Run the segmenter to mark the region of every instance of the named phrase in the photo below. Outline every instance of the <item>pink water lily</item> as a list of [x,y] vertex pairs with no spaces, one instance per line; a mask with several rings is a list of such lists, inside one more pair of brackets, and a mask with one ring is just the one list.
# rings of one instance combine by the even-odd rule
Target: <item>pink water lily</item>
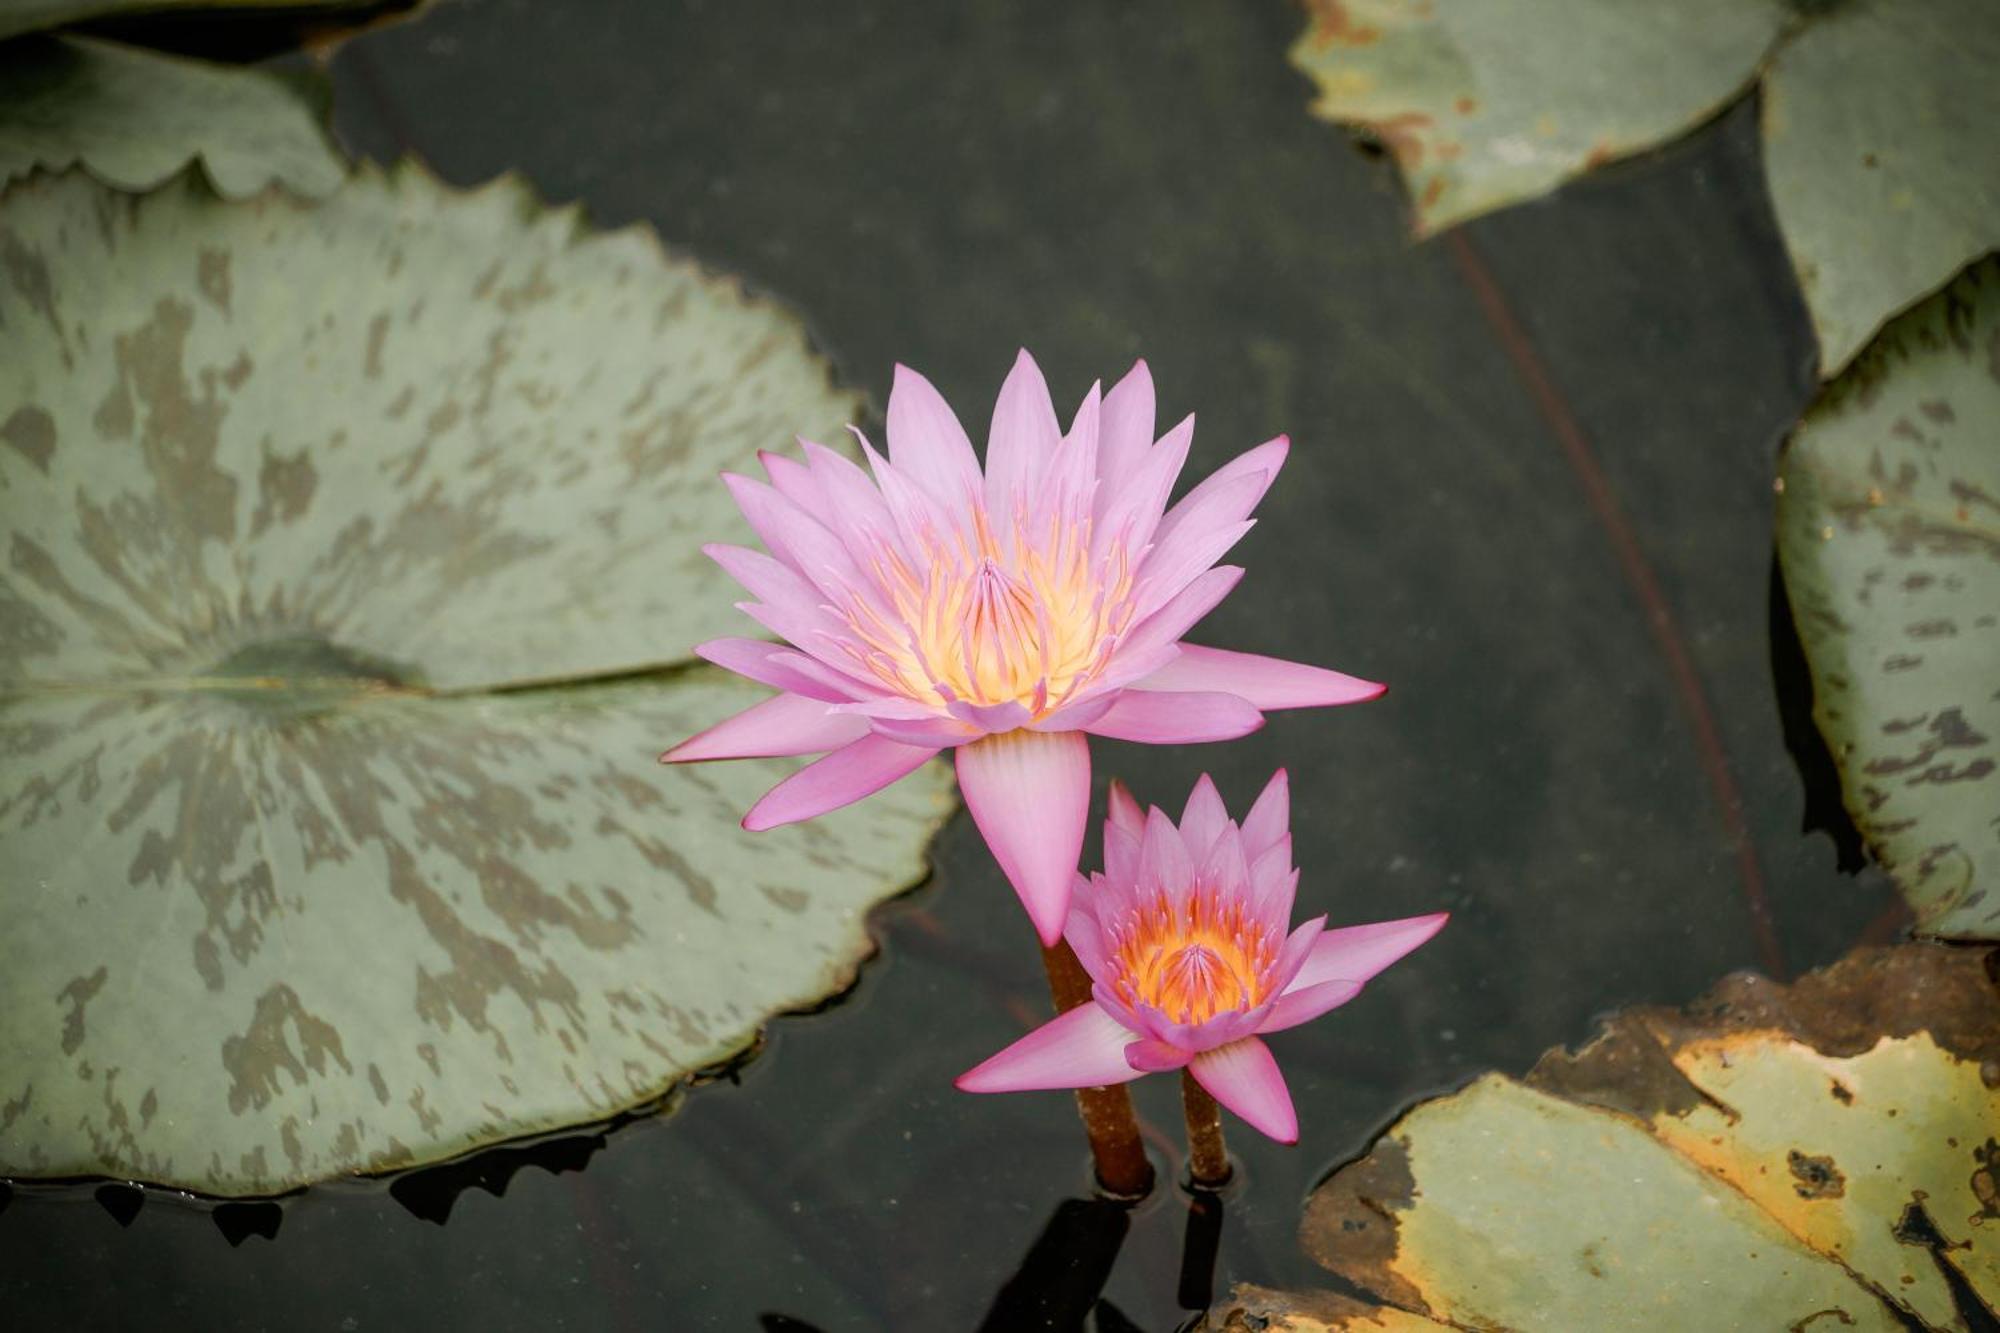
[[974,820],[1047,945],[1059,938],[1089,812],[1088,733],[1142,743],[1227,741],[1257,729],[1265,710],[1351,703],[1380,695],[1383,686],[1313,666],[1182,642],[1182,636],[1232,589],[1244,571],[1215,563],[1253,526],[1249,515],[1283,464],[1289,442],[1281,436],[1237,457],[1168,508],[1193,432],[1192,416],[1154,440],[1154,388],[1142,361],[1106,395],[1093,387],[1064,434],[1039,369],[1024,350],[1003,385],[992,418],[983,470],[954,412],[924,377],[898,365],[887,414],[888,459],[861,438],[869,469],[803,439],[804,460],[763,454],[768,483],[729,474],[723,479],[769,553],[721,544],[705,549],[755,597],[740,607],[786,643],[727,637],[698,646],[700,656],[783,692],[669,750],[667,762],[829,753],[772,788],[742,821],[754,831],[815,817],[876,792],[949,747]]
[[1319,915],[1287,934],[1299,873],[1292,865],[1287,775],[1280,769],[1238,827],[1206,774],[1196,784],[1177,827],[1157,806],[1144,815],[1128,792],[1114,782],[1104,832],[1105,871],[1077,884],[1064,933],[1093,982],[1092,1000],[1066,1012],[960,1077],[956,1086],[972,1093],[1103,1086],[1185,1067],[1216,1100],[1273,1140],[1296,1142],[1297,1122],[1289,1091],[1263,1036],[1304,1023],[1352,999],[1369,979],[1432,937],[1446,923],[1447,913],[1331,929]]

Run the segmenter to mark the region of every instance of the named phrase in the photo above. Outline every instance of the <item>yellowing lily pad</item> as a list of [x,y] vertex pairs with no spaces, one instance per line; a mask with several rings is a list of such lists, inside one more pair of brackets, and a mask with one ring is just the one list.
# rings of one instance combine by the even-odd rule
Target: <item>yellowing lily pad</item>
[[1778,520],[1779,556],[1814,682],[1815,715],[1840,770],[1848,809],[1911,905],[1923,932],[1966,939],[2000,939],[2000,260],[1988,259],[1888,328],[1808,412],[1782,458]]
[[10,945],[0,993],[0,1176],[116,1175],[228,1196],[272,1194],[327,1177],[412,1166],[495,1141],[610,1117],[747,1048],[766,1019],[840,990],[868,950],[866,909],[920,877],[923,847],[948,808],[947,778],[930,770],[850,812],[774,834],[744,835],[735,818],[783,765],[663,769],[657,750],[760,694],[681,658],[687,645],[733,622],[732,593],[692,548],[729,530],[711,500],[712,476],[802,426],[829,433],[853,411],[789,314],[662,252],[642,230],[594,236],[509,181],[463,195],[408,167],[386,176],[367,169],[317,207],[277,193],[230,205],[189,177],[135,200],[76,174],[17,185],[0,207],[0,497],[8,550],[0,584],[0,922]]
[[291,86],[266,72],[178,58],[116,43],[76,37],[31,37],[0,45],[0,186],[35,170],[58,171],[79,163],[105,183],[136,192],[158,185],[197,159],[216,192],[233,199],[252,194],[275,182],[299,194],[320,197],[338,187],[346,165],[312,106]]
[[[1263,1309],[1274,1328],[1392,1328],[1386,1310],[1455,1327],[1528,1329],[1795,1328],[1964,1330],[2000,1297],[2000,1006],[1987,949],[1917,944],[1863,952],[1786,988],[1755,977],[1734,977],[1689,1010],[1637,1009],[1620,1014],[1581,1052],[1552,1051],[1523,1082],[1495,1074],[1406,1114],[1362,1160],[1338,1170],[1310,1199],[1301,1236],[1309,1253],[1371,1300],[1327,1305],[1325,1297],[1238,1291],[1236,1309]],[[1211,1328],[1232,1328],[1227,1305],[1210,1315]]]
[[1892,0],[1702,0],[1670,5],[1622,0],[1575,6],[1558,0],[1310,0],[1311,21],[1290,54],[1320,87],[1313,113],[1369,131],[1395,154],[1413,201],[1420,236],[1545,192],[1595,167],[1680,136],[1763,80],[1765,158],[1774,207],[1818,333],[1823,374],[1837,372],[1888,317],[1937,288],[1971,259],[2000,244],[2000,155],[1990,151],[1991,126],[2000,120],[2000,13],[1986,0],[1943,0],[1915,5]]

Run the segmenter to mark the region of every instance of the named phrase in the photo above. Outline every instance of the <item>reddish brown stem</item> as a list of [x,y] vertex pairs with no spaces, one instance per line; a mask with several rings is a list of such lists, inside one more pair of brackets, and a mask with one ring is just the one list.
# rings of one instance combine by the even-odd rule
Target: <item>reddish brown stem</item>
[[1216,1101],[1195,1079],[1189,1071],[1182,1069],[1182,1097],[1187,1125],[1191,1182],[1198,1187],[1216,1188],[1227,1182],[1232,1171],[1223,1135],[1220,1109]]
[[[1099,1184],[1110,1195],[1129,1198],[1143,1197],[1152,1188],[1154,1173],[1143,1146],[1129,1095],[1122,1085],[1078,1089],[1076,1095],[1079,1111],[1090,1143]],[[1043,950],[1043,959],[1057,1013],[1066,1012],[1090,1000],[1090,980],[1069,944],[1064,941]]]

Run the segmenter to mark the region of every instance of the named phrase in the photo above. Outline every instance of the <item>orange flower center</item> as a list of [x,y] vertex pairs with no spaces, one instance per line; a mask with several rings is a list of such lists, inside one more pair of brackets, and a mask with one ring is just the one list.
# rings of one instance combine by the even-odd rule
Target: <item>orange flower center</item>
[[1253,1008],[1266,998],[1269,970],[1275,956],[1270,935],[1248,920],[1244,904],[1234,900],[1224,903],[1218,893],[1199,885],[1178,910],[1164,894],[1139,908],[1115,931],[1110,952],[1117,976],[1112,988],[1129,1004],[1149,1004],[1177,1022],[1198,1025],[1220,1014]]

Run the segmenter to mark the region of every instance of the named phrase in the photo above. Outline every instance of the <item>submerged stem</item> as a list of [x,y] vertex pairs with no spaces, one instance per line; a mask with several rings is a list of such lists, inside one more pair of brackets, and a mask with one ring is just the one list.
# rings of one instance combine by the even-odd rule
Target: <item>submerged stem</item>
[[[1143,1145],[1127,1089],[1121,1085],[1077,1089],[1076,1098],[1094,1158],[1098,1183],[1108,1194],[1130,1198],[1143,1197],[1152,1187],[1154,1174]],[[1090,980],[1067,941],[1060,941],[1055,947],[1043,949],[1043,959],[1057,1013],[1066,1012],[1090,1000]]]
[[1190,1172],[1193,1185],[1214,1188],[1226,1183],[1231,1174],[1231,1167],[1223,1135],[1220,1109],[1214,1098],[1196,1081],[1191,1072],[1184,1068],[1182,1072],[1182,1096],[1188,1132]]

